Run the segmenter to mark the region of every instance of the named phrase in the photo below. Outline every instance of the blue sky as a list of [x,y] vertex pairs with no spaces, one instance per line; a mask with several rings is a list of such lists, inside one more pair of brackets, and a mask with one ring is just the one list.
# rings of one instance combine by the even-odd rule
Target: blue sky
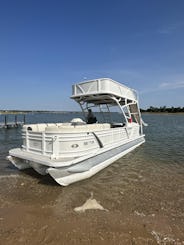
[[79,109],[78,105],[70,99],[72,84],[83,80],[84,78],[91,79],[101,77],[109,77],[125,84],[139,91],[141,108],[146,108],[150,106],[184,106],[184,0],[178,0],[57,0],[32,0],[28,1],[22,0],[0,0],[0,109],[22,109],[73,110]]

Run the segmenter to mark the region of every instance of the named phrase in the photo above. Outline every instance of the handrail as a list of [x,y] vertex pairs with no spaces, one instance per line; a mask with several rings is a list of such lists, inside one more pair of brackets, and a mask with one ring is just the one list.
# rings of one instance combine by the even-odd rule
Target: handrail
[[103,144],[97,135],[93,132],[91,132],[94,136],[98,143],[100,148],[103,148],[105,146]]

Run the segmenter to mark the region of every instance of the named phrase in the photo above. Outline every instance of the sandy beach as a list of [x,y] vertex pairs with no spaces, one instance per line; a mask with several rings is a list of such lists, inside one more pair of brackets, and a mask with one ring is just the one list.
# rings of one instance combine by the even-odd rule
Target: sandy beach
[[[146,143],[117,161],[110,166],[91,178],[65,187],[60,186],[50,177],[36,174],[33,170],[19,171],[6,160],[8,150],[21,145],[20,130],[15,128],[9,130],[1,129],[0,140],[0,236],[1,244],[11,245],[16,244],[34,245],[39,244],[63,245],[77,244],[104,244],[116,245],[136,244],[145,245],[150,244],[183,245],[184,241],[184,175],[183,134],[184,116],[145,115],[145,120],[150,126],[145,129],[146,137]],[[93,204],[92,207],[97,209],[88,209],[83,212],[78,212],[88,204]]]
[[[174,182],[171,176],[164,175],[164,169],[162,174],[164,180],[162,183],[163,188],[159,189],[160,182],[152,184],[153,177],[149,181],[144,179],[144,172],[138,176],[132,173],[134,178],[133,184],[124,182],[124,188],[120,188],[120,182],[116,188],[111,188],[110,183],[105,183],[105,179],[110,176],[112,169],[108,168],[101,176],[104,181],[104,185],[99,190],[101,183],[95,183],[100,176],[98,175],[92,179],[90,184],[85,181],[64,188],[56,184],[48,177],[42,177],[38,176],[31,170],[25,173],[1,177],[0,202],[0,237],[2,244],[108,244],[184,244],[183,225],[184,225],[183,206],[183,189],[181,189],[184,183],[182,176],[178,175]],[[91,209],[81,212],[77,212],[73,209],[82,205],[89,199],[92,191],[93,197],[105,210]],[[176,191],[175,186],[181,187]],[[169,184],[172,179],[172,184],[168,185]],[[157,196],[154,195],[157,190]]]

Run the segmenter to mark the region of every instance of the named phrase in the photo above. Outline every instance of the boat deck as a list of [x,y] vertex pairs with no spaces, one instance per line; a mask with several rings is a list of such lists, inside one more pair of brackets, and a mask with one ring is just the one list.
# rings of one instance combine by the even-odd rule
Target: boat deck
[[77,102],[82,101],[90,103],[98,104],[102,104],[106,103],[110,104],[114,104],[114,99],[113,101],[112,97],[119,99],[117,100],[121,99],[121,103],[125,103],[125,99],[126,100],[137,102],[138,98],[137,92],[135,90],[128,87],[111,79],[107,78],[101,78],[99,79],[87,81],[73,85],[73,93],[71,97],[73,99],[77,101]]
[[50,157],[39,154],[34,153],[25,151],[20,148],[16,148],[9,151],[10,155],[15,157],[31,161],[35,162],[35,161],[39,163],[44,165],[53,166],[53,163],[58,164],[58,163],[60,164],[64,162],[64,163],[71,162],[71,161],[76,159],[77,158],[73,157],[62,158],[62,162],[60,157],[60,159],[51,159]]

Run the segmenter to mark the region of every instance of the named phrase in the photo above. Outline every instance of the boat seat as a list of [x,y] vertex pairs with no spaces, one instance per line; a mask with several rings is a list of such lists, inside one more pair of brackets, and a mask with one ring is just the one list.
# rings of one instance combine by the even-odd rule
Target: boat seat
[[106,130],[110,129],[110,124],[106,123],[102,124],[94,124],[78,125],[74,125],[76,126],[70,125],[53,126],[49,126],[45,128],[45,132],[51,133],[55,132],[60,133],[71,133],[76,132],[74,133],[83,132],[92,132],[97,131]]
[[40,123],[36,124],[28,124],[24,125],[22,129],[25,130],[27,130],[35,132],[44,132],[47,127],[56,127],[65,126],[69,126],[72,124],[70,123]]
[[23,126],[23,130],[27,130],[35,132],[58,132],[62,133],[79,132],[91,132],[96,131],[107,130],[111,127],[109,123],[90,124],[78,125],[73,125],[70,123],[42,123],[38,124],[28,124]]
[[[27,130],[35,132],[43,132],[48,125],[49,124],[42,123],[40,124],[34,124],[24,125],[22,129],[25,130]],[[56,124],[52,124],[53,126]]]

